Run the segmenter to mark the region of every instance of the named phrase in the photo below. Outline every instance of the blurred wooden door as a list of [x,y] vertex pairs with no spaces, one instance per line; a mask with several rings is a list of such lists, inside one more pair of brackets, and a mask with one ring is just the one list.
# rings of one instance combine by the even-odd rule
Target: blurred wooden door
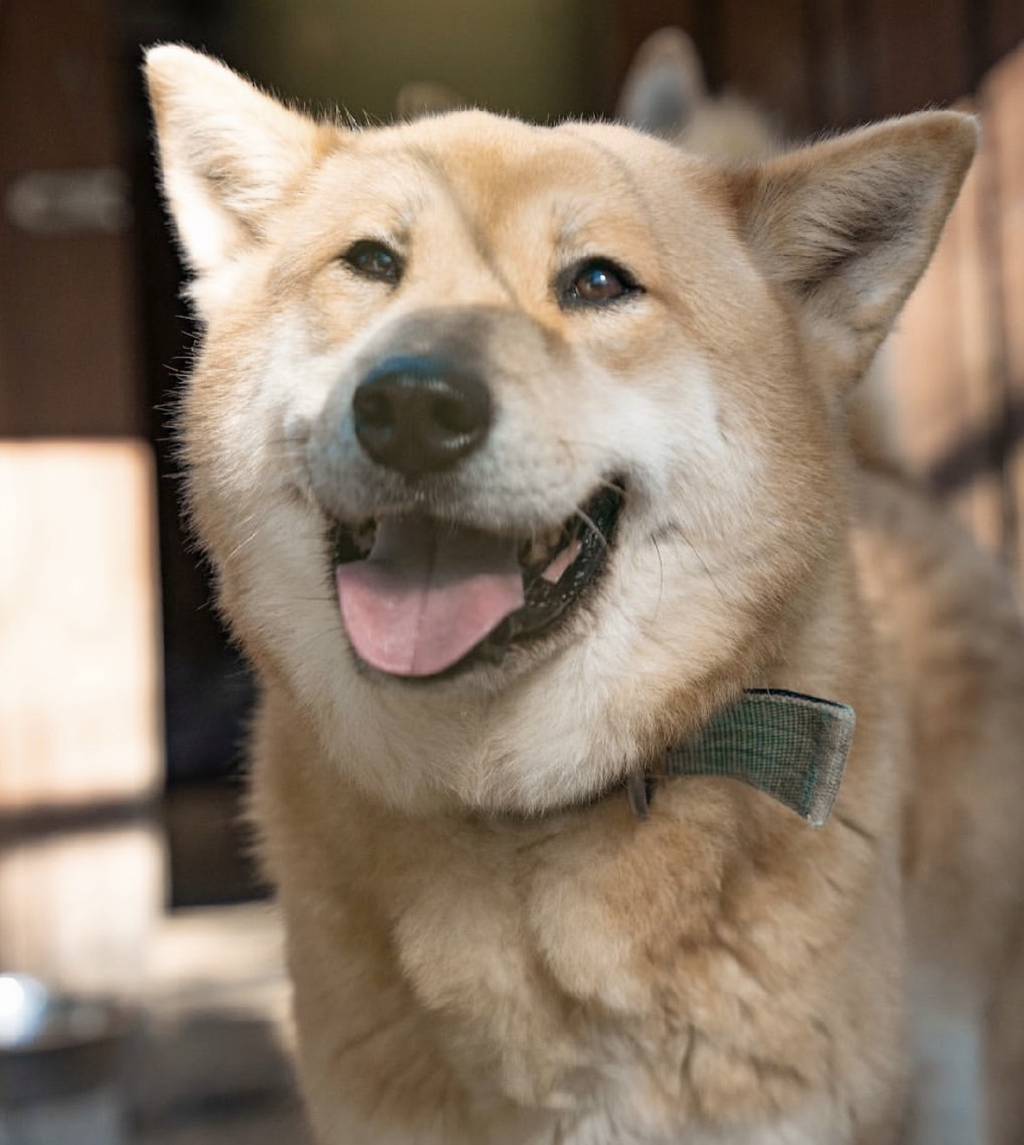
[[147,936],[163,902],[162,852],[151,819],[151,800],[163,779],[155,513],[151,447],[144,438],[147,416],[137,357],[132,209],[122,154],[121,74],[113,7],[102,0],[0,0],[0,553],[0,967],[26,970],[78,986],[124,988],[141,973]]
[[122,79],[118,70],[113,5],[103,0],[5,0],[0,3],[0,436],[121,436],[142,433],[145,419],[136,370],[135,318],[132,285],[131,208],[123,165],[118,108]]

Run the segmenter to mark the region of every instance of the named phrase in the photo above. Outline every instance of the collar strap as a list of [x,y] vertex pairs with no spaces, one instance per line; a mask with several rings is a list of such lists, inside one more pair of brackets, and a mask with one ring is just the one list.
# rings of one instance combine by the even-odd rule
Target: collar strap
[[646,818],[659,781],[688,776],[729,778],[742,781],[788,806],[814,828],[825,826],[837,797],[854,733],[855,712],[847,705],[783,690],[759,689],[746,691],[738,702],[716,714],[700,732],[666,751],[658,769],[635,775],[626,782],[629,802],[637,818]]

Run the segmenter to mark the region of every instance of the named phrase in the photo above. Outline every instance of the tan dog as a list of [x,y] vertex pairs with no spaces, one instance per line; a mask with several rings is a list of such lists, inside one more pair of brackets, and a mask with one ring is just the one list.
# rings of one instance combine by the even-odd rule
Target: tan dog
[[[897,1142],[908,1117],[929,1125],[936,1087],[913,1090],[905,998],[938,989],[949,1008],[932,1010],[936,1069],[974,1100],[970,1142],[982,1138],[980,1048],[1007,928],[1021,845],[1002,828],[1020,808],[1019,781],[989,767],[949,802],[950,776],[921,782],[895,664],[873,635],[888,625],[854,555],[901,513],[855,474],[845,444],[843,401],[925,265],[974,149],[974,124],[951,112],[909,117],[739,172],[723,170],[621,126],[571,124],[548,130],[472,111],[361,134],[304,120],[204,56],[164,46],[147,59],[167,195],[196,277],[192,292],[207,332],[183,413],[195,521],[217,565],[222,606],[260,672],[264,693],[254,741],[254,804],[286,917],[304,1091],[324,1145],[408,1143],[859,1143]],[[858,727],[835,815],[817,832],[766,794],[723,777],[661,780],[645,819],[621,795],[671,747],[699,743],[757,687],[802,692],[855,707]],[[902,857],[942,859],[904,894]],[[907,917],[927,941],[907,959]]]

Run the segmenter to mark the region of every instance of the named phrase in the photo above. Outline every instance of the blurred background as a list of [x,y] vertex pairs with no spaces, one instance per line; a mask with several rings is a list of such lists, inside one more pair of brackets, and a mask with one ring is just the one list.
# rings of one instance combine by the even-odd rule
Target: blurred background
[[[0,1],[0,970],[31,973],[65,990],[112,995],[132,1006],[131,1085],[79,1145],[133,1140],[155,1145],[303,1140],[282,1051],[286,999],[277,935],[239,814],[242,747],[253,685],[211,608],[209,576],[182,529],[171,410],[198,333],[178,293],[183,273],[156,190],[151,129],[139,71],[142,45],[169,39],[205,48],[264,84],[315,109],[341,105],[372,124],[434,99],[440,83],[467,102],[539,120],[613,114],[632,60],[649,35],[665,25],[688,32],[712,96],[731,91],[757,109],[780,137],[794,138],[934,105],[969,106],[984,118],[984,146],[935,261],[883,356],[883,373],[908,467],[956,510],[981,542],[1020,574],[1024,561],[1024,8],[1020,0],[251,0]],[[25,987],[0,982],[0,1140],[64,1145],[54,1128],[37,1137],[4,1070],[4,999],[26,1005]],[[49,1097],[66,1104],[103,1088],[99,1067]]]

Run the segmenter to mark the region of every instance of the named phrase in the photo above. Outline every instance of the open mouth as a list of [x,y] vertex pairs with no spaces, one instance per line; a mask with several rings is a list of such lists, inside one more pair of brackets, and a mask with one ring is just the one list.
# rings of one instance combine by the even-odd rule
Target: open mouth
[[597,582],[608,561],[625,495],[622,481],[607,482],[566,522],[531,538],[493,533],[416,514],[367,521],[354,528],[338,524],[333,533],[333,565],[342,619],[351,644],[362,662],[389,675],[413,678],[434,678],[483,660],[497,663],[509,648],[547,634],[567,616]]

